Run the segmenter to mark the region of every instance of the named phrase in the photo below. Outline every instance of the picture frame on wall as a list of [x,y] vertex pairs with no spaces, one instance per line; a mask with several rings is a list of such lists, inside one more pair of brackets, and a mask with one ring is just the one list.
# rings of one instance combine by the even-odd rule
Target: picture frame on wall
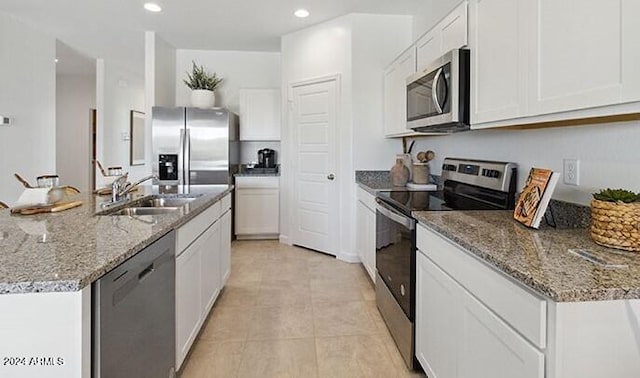
[[145,113],[140,111],[130,110],[130,165],[133,166],[145,165],[145,156],[146,152],[145,147],[146,136],[145,123]]

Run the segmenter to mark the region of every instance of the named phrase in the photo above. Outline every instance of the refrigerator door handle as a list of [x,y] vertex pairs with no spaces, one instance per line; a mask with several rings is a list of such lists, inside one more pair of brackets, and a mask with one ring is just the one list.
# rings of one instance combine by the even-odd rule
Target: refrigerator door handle
[[185,143],[186,147],[185,158],[185,168],[184,172],[185,178],[185,185],[190,185],[191,165],[191,142],[190,131],[188,128],[186,131]]
[[184,179],[185,181],[185,167],[186,169],[185,162],[185,129],[180,129],[180,142],[178,158],[178,171],[179,169],[178,176],[179,184],[185,184]]

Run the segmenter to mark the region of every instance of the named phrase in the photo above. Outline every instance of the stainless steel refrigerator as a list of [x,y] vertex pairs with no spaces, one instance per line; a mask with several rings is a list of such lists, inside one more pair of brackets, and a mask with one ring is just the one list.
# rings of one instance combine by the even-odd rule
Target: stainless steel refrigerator
[[178,107],[174,108],[160,107],[153,107],[152,116],[152,133],[153,173],[158,176],[158,183],[168,185],[174,184],[187,185],[232,184],[232,175],[238,171],[239,161],[239,128],[238,116],[234,113],[222,108],[207,109]]

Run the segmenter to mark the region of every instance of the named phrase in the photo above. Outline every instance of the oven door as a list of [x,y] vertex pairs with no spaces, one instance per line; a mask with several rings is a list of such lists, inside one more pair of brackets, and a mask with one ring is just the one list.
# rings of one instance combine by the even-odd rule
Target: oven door
[[380,277],[408,318],[413,321],[415,313],[414,308],[416,243],[416,223],[414,219],[406,216],[381,200],[377,198],[376,221],[376,267]]

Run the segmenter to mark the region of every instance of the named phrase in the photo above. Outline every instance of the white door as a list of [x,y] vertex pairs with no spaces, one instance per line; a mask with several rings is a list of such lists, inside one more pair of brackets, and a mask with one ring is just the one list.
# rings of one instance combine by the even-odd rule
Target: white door
[[198,333],[201,317],[201,279],[200,275],[201,255],[200,246],[198,241],[196,241],[180,255],[176,259],[176,368],[179,369],[190,348]]
[[224,287],[230,275],[231,245],[231,211],[229,208],[220,220],[220,275],[221,281],[220,288]]
[[292,109],[291,108],[293,194],[293,207],[292,236],[294,244],[333,255],[337,254],[339,234],[339,202],[337,160],[337,147],[338,91],[338,78],[331,78],[308,83],[293,85],[291,93]]
[[201,250],[201,259],[200,263],[201,275],[201,300],[200,305],[203,320],[207,315],[219,293],[221,279],[220,275],[220,225],[222,221],[218,220],[205,231],[197,240],[194,244],[197,243]]

